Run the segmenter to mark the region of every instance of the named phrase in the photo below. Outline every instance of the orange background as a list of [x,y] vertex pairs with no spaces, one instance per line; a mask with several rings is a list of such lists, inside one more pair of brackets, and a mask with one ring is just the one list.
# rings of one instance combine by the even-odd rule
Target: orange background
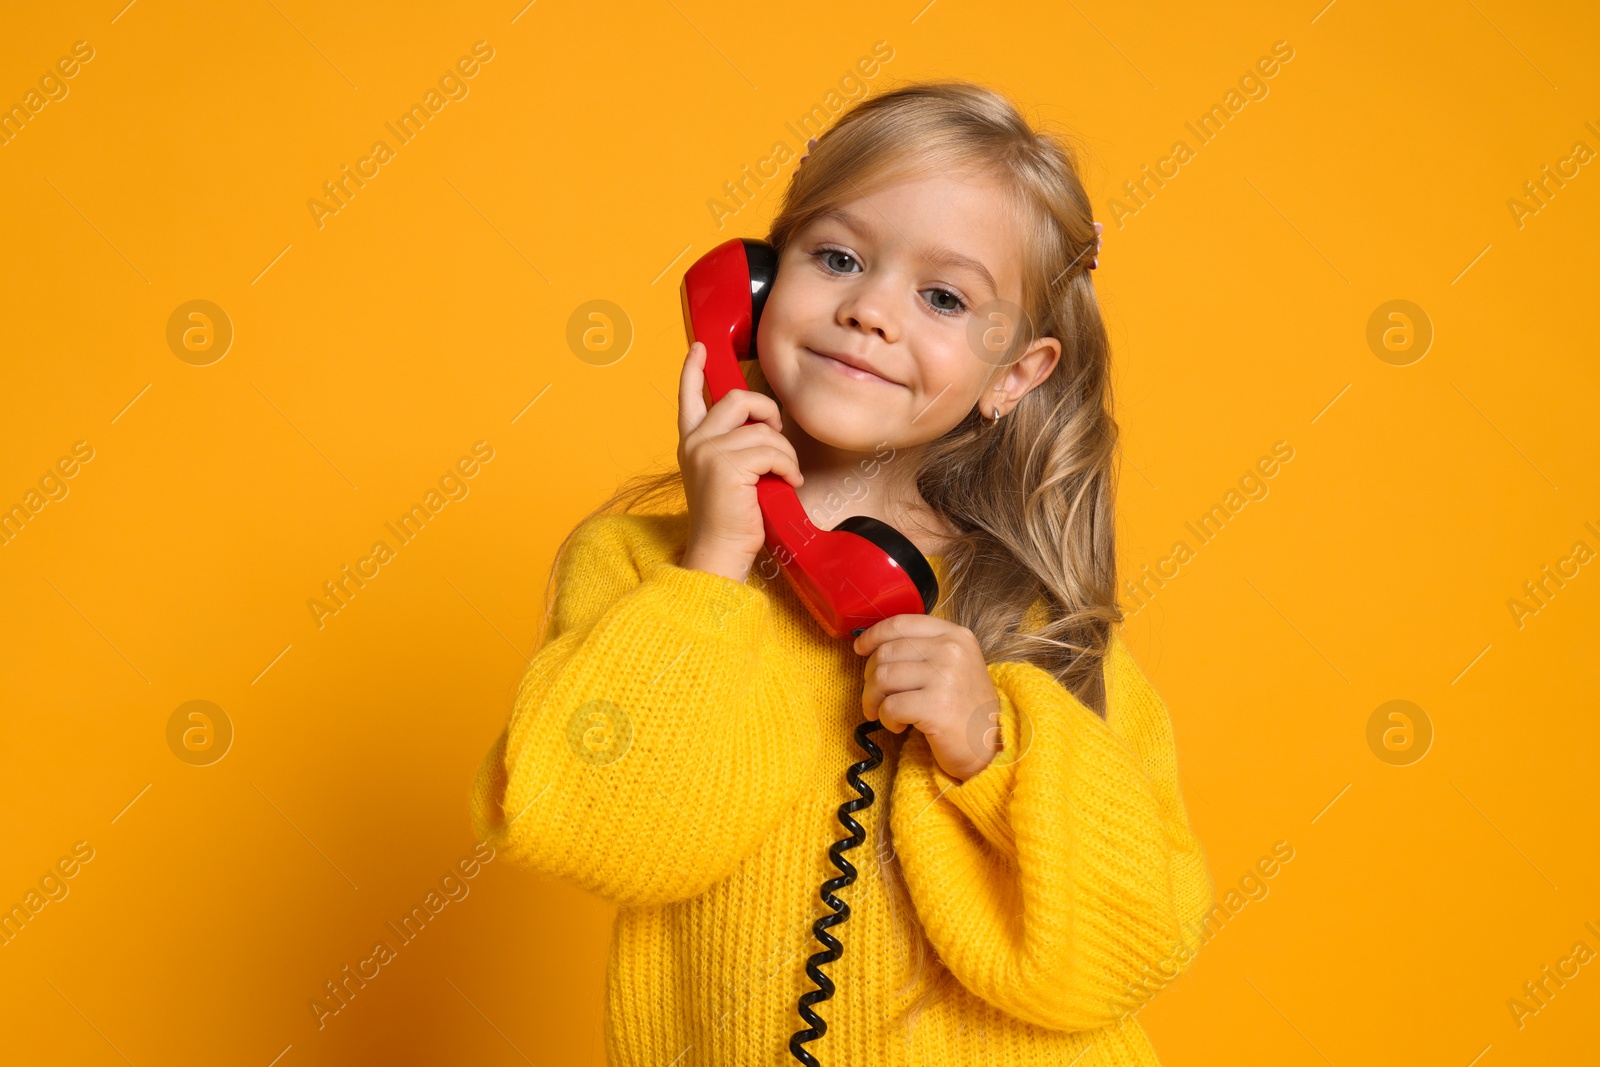
[[[15,9],[0,36],[0,103],[19,102],[81,40],[94,54],[1,150],[0,505],[21,504],[78,441],[94,454],[0,551],[4,699],[0,903],[18,903],[81,840],[94,854],[0,953],[0,1059],[83,1064],[598,1064],[608,906],[540,876],[493,861],[321,1031],[307,1005],[473,851],[466,804],[473,771],[501,728],[535,636],[554,545],[622,476],[672,456],[683,337],[676,288],[684,268],[722,239],[763,234],[794,163],[719,229],[706,203],[780,142],[880,40],[893,50],[870,89],[946,74],[986,81],[1080,136],[1104,245],[1096,277],[1112,331],[1123,447],[1119,563],[1134,578],[1186,541],[1193,553],[1127,625],[1130,642],[1171,710],[1191,813],[1221,898],[1282,840],[1295,854],[1141,1016],[1165,1063],[1534,1065],[1591,1057],[1600,1028],[1600,963],[1590,962],[1519,1028],[1506,1003],[1582,942],[1600,952],[1595,701],[1600,564],[1589,562],[1521,623],[1507,604],[1581,542],[1600,551],[1592,300],[1600,164],[1590,161],[1521,220],[1507,202],[1583,143],[1600,151],[1596,11],[1578,4],[1296,5],[835,3],[772,11],[737,3],[332,5],[285,0],[236,6],[116,0]],[[419,535],[320,627],[307,605],[482,440],[493,452]],[[168,746],[168,720],[193,699],[217,705],[235,734],[221,761],[193,767]],[[1423,759],[1398,767],[1368,744],[1368,720],[1388,700],[1413,701],[1434,732]],[[235,335],[222,359],[194,366],[166,338],[175,309],[198,298],[220,307]],[[480,40],[494,52],[409,145],[385,130]],[[621,357],[569,349],[568,318],[591,299],[622,307],[635,337]],[[1187,129],[1282,40],[1294,53],[1208,145]],[[1369,347],[1368,319],[1392,299],[1415,303],[1435,333],[1426,354]],[[1294,454],[1208,544],[1188,530],[1282,440]],[[307,204],[383,138],[395,154],[320,228]],[[1132,215],[1111,203],[1182,138],[1194,155]]]

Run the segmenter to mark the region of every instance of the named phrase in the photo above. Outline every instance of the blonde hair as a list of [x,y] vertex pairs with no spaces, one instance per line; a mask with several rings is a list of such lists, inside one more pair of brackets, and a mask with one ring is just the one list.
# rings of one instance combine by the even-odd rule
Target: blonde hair
[[[979,84],[954,80],[909,84],[859,102],[824,133],[791,180],[767,238],[778,253],[817,215],[894,181],[932,172],[981,174],[998,180],[1022,238],[1023,320],[1010,349],[1020,353],[1036,337],[1056,337],[1063,351],[1055,369],[995,425],[976,410],[918,454],[915,484],[924,502],[958,534],[944,555],[946,574],[938,614],[974,633],[988,662],[1026,661],[1046,671],[1098,715],[1105,716],[1103,665],[1113,629],[1124,617],[1117,603],[1114,540],[1115,454],[1119,431],[1112,412],[1109,341],[1088,271],[1097,238],[1075,148],[1051,131],[1034,128],[1005,96]],[[889,836],[887,795],[880,865],[896,911],[909,921],[917,958],[903,992],[923,983],[932,949],[918,923]],[[594,512],[651,510],[683,499],[682,473],[675,468],[633,477]],[[908,1035],[916,1015],[957,988],[948,970],[943,967],[900,1017]],[[753,362],[743,365],[752,389],[774,396]],[[1032,606],[1043,602],[1043,623],[1027,626]]]

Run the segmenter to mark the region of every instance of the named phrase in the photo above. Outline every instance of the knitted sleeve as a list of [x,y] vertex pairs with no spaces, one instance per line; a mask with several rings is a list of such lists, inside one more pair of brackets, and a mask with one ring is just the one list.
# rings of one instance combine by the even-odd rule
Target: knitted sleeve
[[1022,661],[988,665],[999,696],[1001,751],[989,765],[962,783],[943,773],[921,734],[907,736],[893,788],[892,827],[897,852],[920,921],[944,964],[971,993],[1016,1017],[1051,1030],[1088,1030],[1117,1022],[1186,966],[1202,943],[1201,926],[1212,902],[1212,886],[1200,844],[1189,827],[1178,784],[1171,728],[1165,706],[1117,638],[1107,662],[1109,695],[1119,703],[1104,721],[1039,667]]
[[470,800],[473,831],[517,864],[566,880],[618,905],[658,904],[693,897],[727,876],[769,834],[801,791],[806,763],[817,758],[816,732],[792,722],[780,665],[760,652],[770,624],[768,596],[756,587],[659,559],[639,561],[629,546],[630,516],[603,515],[580,526],[558,568],[554,624],[522,679],[508,723],[477,771]]

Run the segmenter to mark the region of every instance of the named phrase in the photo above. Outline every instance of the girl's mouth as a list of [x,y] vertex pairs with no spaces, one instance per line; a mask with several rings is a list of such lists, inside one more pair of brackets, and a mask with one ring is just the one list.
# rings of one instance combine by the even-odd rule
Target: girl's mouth
[[807,347],[804,351],[836,372],[846,377],[861,381],[874,382],[886,384],[897,384],[877,374],[857,368],[825,354],[817,352]]

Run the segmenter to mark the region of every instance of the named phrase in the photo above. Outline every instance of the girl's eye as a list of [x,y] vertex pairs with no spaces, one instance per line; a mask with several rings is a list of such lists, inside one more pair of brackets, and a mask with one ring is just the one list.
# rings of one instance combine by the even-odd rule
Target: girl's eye
[[855,262],[854,257],[849,253],[838,249],[828,248],[822,248],[812,253],[813,257],[819,259],[831,273],[853,273],[853,271],[834,267],[829,260],[843,260],[851,263]]
[[[967,311],[967,305],[961,297],[951,290],[934,287],[921,292],[935,294],[935,300],[942,297],[946,303],[929,302],[930,309],[942,315],[959,315]],[[836,248],[821,248],[810,254],[822,264],[824,269],[834,274],[845,274],[857,272],[833,265],[841,261],[847,265],[856,263],[855,257],[849,253]]]
[[938,288],[930,288],[922,292],[934,294],[938,297],[948,298],[951,303],[947,305],[929,304],[938,313],[948,315],[958,315],[966,310],[966,304],[959,296],[950,290]]

